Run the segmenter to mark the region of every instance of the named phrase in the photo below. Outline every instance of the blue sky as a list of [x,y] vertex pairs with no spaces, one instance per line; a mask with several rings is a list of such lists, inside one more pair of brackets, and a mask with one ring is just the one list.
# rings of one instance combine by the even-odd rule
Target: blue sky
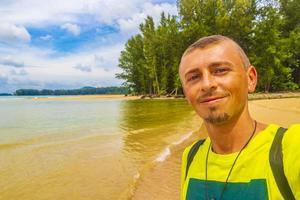
[[116,0],[53,0],[49,1],[31,0],[1,0],[0,5],[0,93],[11,92],[21,88],[44,89],[79,88],[85,86],[93,86],[97,87],[121,85],[123,81],[115,78],[115,74],[121,71],[117,66],[120,53],[129,37],[139,32],[138,27],[148,14],[158,23],[161,12],[177,15],[176,0],[130,0],[126,1]]

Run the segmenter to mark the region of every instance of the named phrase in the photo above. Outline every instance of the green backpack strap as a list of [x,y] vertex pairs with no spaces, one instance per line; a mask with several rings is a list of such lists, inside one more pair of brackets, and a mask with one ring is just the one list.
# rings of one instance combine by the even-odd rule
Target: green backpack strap
[[187,161],[186,170],[185,179],[186,179],[188,172],[190,166],[200,146],[204,143],[205,139],[203,139],[198,141],[191,147],[191,148],[188,154]]
[[274,177],[277,185],[281,193],[285,200],[295,200],[295,198],[290,187],[286,177],[284,173],[283,159],[282,148],[282,139],[284,134],[287,129],[280,127],[277,131],[272,144],[269,155],[269,160]]

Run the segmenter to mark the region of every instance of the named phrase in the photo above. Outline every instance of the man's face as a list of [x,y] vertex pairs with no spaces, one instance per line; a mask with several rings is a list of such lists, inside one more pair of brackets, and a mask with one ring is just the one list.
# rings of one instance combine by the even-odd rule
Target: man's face
[[254,91],[256,83],[256,73],[255,68],[251,66],[246,70],[244,66],[239,52],[234,44],[228,40],[220,43],[210,45],[203,49],[196,49],[183,56],[180,65],[179,72],[185,94],[188,100],[194,108],[198,115],[203,118],[206,122],[214,124],[222,124],[238,116],[246,109],[248,92]]

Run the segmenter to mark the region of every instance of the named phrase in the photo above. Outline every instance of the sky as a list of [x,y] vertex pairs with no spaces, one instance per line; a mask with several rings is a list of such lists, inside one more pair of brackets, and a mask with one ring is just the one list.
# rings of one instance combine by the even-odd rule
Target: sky
[[18,89],[74,89],[86,86],[102,87],[111,86],[120,86],[124,81],[115,78],[115,74],[121,72],[118,66],[118,59],[128,39],[139,32],[139,25],[148,15],[152,16],[157,25],[162,11],[171,15],[177,15],[176,0],[129,0],[125,1],[115,0],[0,0],[0,7],[0,93],[12,93]]

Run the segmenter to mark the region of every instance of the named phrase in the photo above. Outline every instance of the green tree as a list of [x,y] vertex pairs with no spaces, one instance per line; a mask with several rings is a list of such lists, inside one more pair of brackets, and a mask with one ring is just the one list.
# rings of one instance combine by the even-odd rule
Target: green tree
[[146,90],[149,80],[147,76],[147,72],[145,68],[146,62],[143,51],[143,40],[142,36],[139,34],[129,39],[125,45],[125,50],[122,51],[119,60],[119,66],[122,70],[122,72],[116,75],[116,77],[121,79],[126,80],[126,84],[128,87],[133,89],[134,93],[143,94],[150,92]]
[[267,92],[272,91],[297,89],[300,85],[300,47],[299,8],[300,1],[290,0],[178,0],[177,4],[179,12],[179,16],[166,16],[163,12],[159,23],[156,27],[152,17],[148,16],[140,26],[141,33],[129,39],[122,52],[119,61],[119,65],[123,70],[117,77],[125,80],[125,84],[132,88],[135,93],[142,94],[172,94],[181,91],[181,86],[178,71],[178,67],[183,51],[191,44],[199,38],[207,35],[220,34],[228,36],[238,42],[250,58],[251,63],[257,67],[259,74],[258,90]]
[[157,37],[156,36],[155,25],[152,17],[148,16],[143,24],[140,25],[140,29],[143,35],[143,51],[145,59],[145,68],[147,71],[149,75],[149,93],[152,94],[159,94],[160,92],[159,76],[158,72],[159,64],[157,61],[156,51],[158,47]]
[[286,40],[287,47],[286,50],[287,51],[289,56],[284,61],[285,65],[289,66],[292,70],[292,77],[294,81],[294,82],[298,84],[298,87],[300,87],[300,41],[299,43],[300,35],[300,1],[298,0],[280,0],[280,10],[284,23],[282,27],[282,35]]
[[259,9],[259,13],[257,17],[257,23],[255,24],[255,28],[254,35],[255,33],[253,50],[251,56],[253,63],[258,69],[259,75],[258,89],[266,92],[280,90],[292,89],[296,86],[292,83],[291,74],[291,69],[283,64],[283,60],[288,56],[285,51],[285,41],[281,37],[281,33],[280,28],[282,25],[282,21],[279,14],[278,9],[271,4],[269,4]]
[[159,64],[161,70],[160,73],[160,77],[161,93],[164,94],[176,93],[178,87],[176,77],[178,73],[178,67],[180,60],[181,55],[184,51],[181,34],[179,30],[180,30],[180,24],[176,21],[176,17],[168,15],[167,18],[162,12],[160,23],[157,29],[157,41],[159,42],[158,49],[156,49],[158,58],[157,61]]

